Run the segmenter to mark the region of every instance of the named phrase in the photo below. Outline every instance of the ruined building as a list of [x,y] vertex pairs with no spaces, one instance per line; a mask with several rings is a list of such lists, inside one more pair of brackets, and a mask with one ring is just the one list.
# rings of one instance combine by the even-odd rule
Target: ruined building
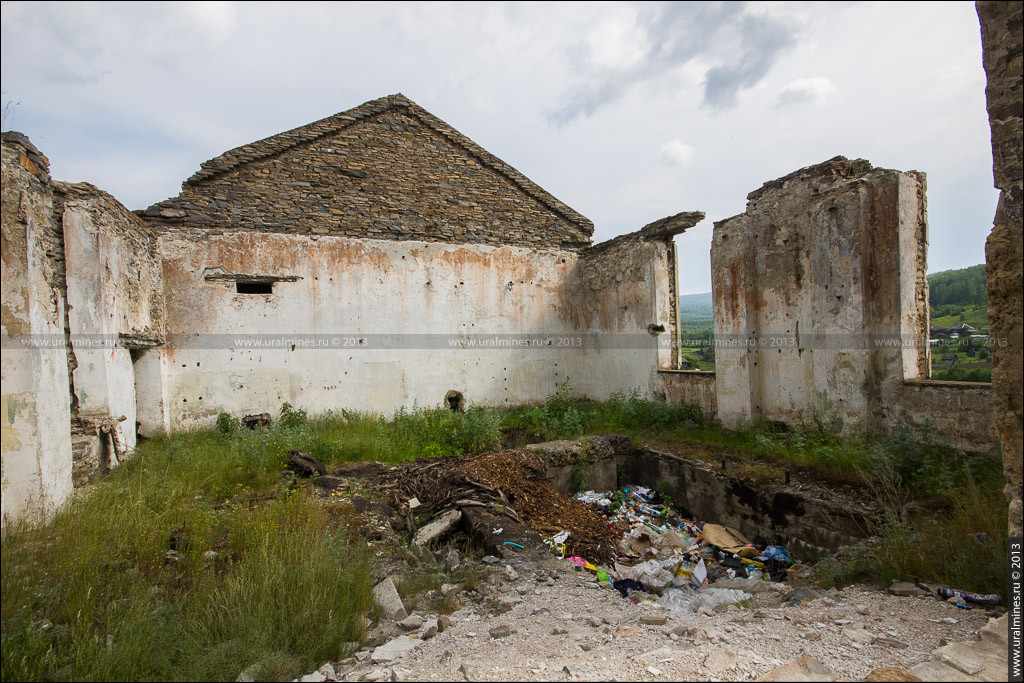
[[[674,236],[701,221],[702,212],[681,212],[604,243],[591,244],[592,223],[403,95],[394,95],[221,154],[184,182],[180,195],[135,213],[91,185],[53,181],[44,155],[19,133],[3,135],[3,518],[54,509],[76,485],[119,462],[140,435],[211,425],[222,410],[237,416],[276,411],[284,401],[313,412],[346,409],[389,412],[400,406],[515,405],[541,401],[569,376],[578,391],[597,400],[633,387],[649,398],[697,404],[730,428],[766,418],[789,423],[818,421],[840,431],[931,425],[966,450],[989,450],[1009,423],[993,407],[992,385],[928,381],[925,180],[923,174],[871,168],[869,162],[838,157],[771,182],[751,194],[745,214],[716,223],[712,251],[718,374],[680,371]],[[1016,229],[1020,233],[1018,156]]]

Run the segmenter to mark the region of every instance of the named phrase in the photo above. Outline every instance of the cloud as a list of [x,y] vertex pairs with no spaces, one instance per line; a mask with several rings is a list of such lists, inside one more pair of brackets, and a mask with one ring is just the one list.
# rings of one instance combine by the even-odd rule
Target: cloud
[[667,5],[642,6],[633,10],[634,14],[617,16],[618,27],[610,28],[606,20],[588,34],[587,38],[566,48],[565,53],[579,81],[566,90],[561,105],[548,112],[547,121],[562,126],[578,118],[592,115],[600,109],[621,99],[633,88],[660,80],[688,65],[698,65],[704,73],[703,103],[712,108],[722,109],[734,106],[738,92],[757,84],[770,70],[782,54],[796,43],[800,24],[791,17],[749,13],[745,3],[712,3],[706,4],[675,3]]
[[828,77],[797,78],[782,88],[776,100],[776,107],[782,107],[791,106],[809,102],[816,104],[822,102],[838,90]]
[[727,108],[733,106],[739,92],[755,85],[764,77],[784,51],[796,43],[796,30],[780,20],[767,16],[744,16],[739,23],[742,49],[737,61],[714,67],[708,70],[704,87],[704,103],[713,108]]
[[660,155],[670,162],[681,167],[687,166],[694,156],[695,151],[694,147],[685,143],[678,139],[672,139],[660,148]]

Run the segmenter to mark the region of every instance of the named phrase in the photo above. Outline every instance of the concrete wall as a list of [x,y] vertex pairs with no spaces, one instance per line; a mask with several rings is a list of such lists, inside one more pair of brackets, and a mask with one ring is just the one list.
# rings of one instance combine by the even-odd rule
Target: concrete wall
[[1024,505],[1022,501],[1022,458],[1024,454],[1024,394],[1021,389],[1024,378],[1024,292],[1024,192],[1021,144],[1024,128],[1022,121],[1022,73],[1024,69],[1024,39],[1022,35],[1022,7],[1020,2],[976,2],[981,27],[983,62],[987,77],[986,93],[992,140],[994,185],[1001,191],[993,227],[986,244],[986,266],[989,309],[990,339],[1001,341],[993,350],[993,389],[995,397],[995,413],[1001,443],[1007,482],[1006,492],[1009,503],[1009,536],[1020,537],[1023,533]]
[[818,421],[845,433],[864,427],[885,428],[889,420],[887,405],[906,377],[915,378],[928,367],[926,282],[924,274],[927,239],[923,174],[874,169],[867,161],[839,157],[768,183],[748,196],[747,212],[715,224],[712,248],[712,282],[715,316],[718,415],[723,424],[734,429],[764,418],[794,424]]
[[3,350],[0,368],[3,389],[0,416],[2,435],[2,515],[4,521],[52,513],[71,493],[70,396],[66,355],[63,345],[64,298],[58,284],[62,249],[53,221],[53,197],[46,159],[23,135],[4,132],[2,143],[2,320]]
[[583,250],[580,255],[579,270],[569,285],[572,325],[593,340],[593,347],[576,357],[572,376],[581,378],[580,387],[589,398],[604,400],[613,393],[638,389],[643,396],[664,398],[665,394],[658,370],[676,368],[678,363],[676,262],[675,246],[671,239],[705,218],[702,212],[683,212],[651,223],[636,231]]
[[674,405],[686,404],[699,406],[706,418],[713,419],[717,417],[717,400],[716,373],[708,372],[671,370],[659,370],[658,375],[661,385],[661,391],[667,403]]

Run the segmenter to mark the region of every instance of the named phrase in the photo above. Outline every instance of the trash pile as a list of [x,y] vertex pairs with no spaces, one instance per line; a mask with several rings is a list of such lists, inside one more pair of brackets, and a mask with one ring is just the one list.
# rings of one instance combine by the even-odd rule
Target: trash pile
[[574,499],[604,517],[608,526],[618,539],[613,560],[602,568],[579,556],[566,556],[566,545],[571,535],[566,529],[545,539],[550,551],[594,574],[599,582],[609,584],[627,598],[639,604],[654,604],[652,597],[657,595],[657,603],[670,611],[687,612],[709,611],[722,604],[732,604],[750,599],[751,595],[741,590],[711,587],[711,583],[723,578],[753,579],[778,582],[787,581],[794,566],[787,550],[780,546],[757,547],[735,529],[715,524],[706,524],[682,514],[657,492],[643,486],[630,486],[617,491],[602,492],[588,491],[575,494]]

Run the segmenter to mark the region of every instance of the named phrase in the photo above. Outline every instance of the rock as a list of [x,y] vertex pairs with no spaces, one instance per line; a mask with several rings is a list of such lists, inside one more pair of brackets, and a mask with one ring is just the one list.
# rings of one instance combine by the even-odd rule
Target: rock
[[416,546],[423,546],[441,538],[452,530],[462,517],[462,510],[454,509],[446,512],[435,518],[429,523],[417,530],[412,542]]
[[435,636],[439,631],[439,620],[435,618],[436,619],[428,619],[424,621],[423,630],[420,635],[421,640],[426,640]]
[[300,683],[323,683],[327,680],[326,676],[318,671],[303,676],[299,678]]
[[813,681],[833,681],[837,680],[835,673],[821,662],[809,655],[806,655],[787,664],[777,667],[756,680],[765,682],[788,681],[798,682]]
[[447,571],[452,572],[456,570],[461,565],[461,559],[458,551],[453,548],[449,548],[444,554],[442,560],[442,564]]
[[236,683],[253,683],[257,674],[258,674],[260,668],[258,664],[253,664],[242,670],[236,679]]
[[715,649],[710,652],[704,662],[704,666],[716,674],[720,674],[735,669],[739,662],[736,653],[729,649]]
[[865,615],[865,616],[870,614],[870,610],[868,606],[864,605],[858,605],[855,609],[856,612],[861,615]]
[[667,622],[667,617],[663,616],[648,615],[640,616],[640,622],[646,625],[665,625]]
[[380,606],[383,611],[386,618],[394,620],[400,620],[406,618],[408,615],[392,579],[388,578],[376,585],[373,590],[374,597],[376,604]]
[[451,628],[451,619],[446,615],[440,615],[437,619],[438,632],[443,632]]
[[490,629],[489,634],[492,639],[498,639],[508,637],[512,632],[510,627],[506,625],[502,625]]
[[893,582],[886,591],[893,595],[909,597],[921,596],[925,593],[913,583],[903,582]]
[[296,450],[292,450],[287,454],[288,466],[300,476],[309,477],[314,477],[327,474],[327,470],[323,463],[313,456],[309,454]]
[[473,681],[477,680],[475,669],[472,666],[465,662],[461,662],[459,669],[463,676],[466,681]]
[[440,588],[441,594],[446,596],[450,594],[459,592],[462,588],[461,584],[454,583],[443,583]]
[[509,580],[514,581],[519,579],[519,575],[513,567],[507,564],[503,569],[503,573]]
[[318,669],[318,672],[324,675],[327,681],[337,681],[337,674],[332,664],[329,662],[326,663]]
[[397,622],[398,626],[405,630],[410,631],[418,629],[424,624],[424,618],[418,615],[411,615]]
[[922,679],[905,669],[893,667],[882,667],[874,669],[862,680],[869,683],[892,683],[921,681]]
[[882,636],[874,639],[873,644],[896,649],[904,649],[908,647],[907,644],[896,639],[889,637]]
[[371,656],[371,661],[378,664],[386,663],[394,660],[414,650],[420,645],[420,641],[402,635],[382,645],[374,650]]

